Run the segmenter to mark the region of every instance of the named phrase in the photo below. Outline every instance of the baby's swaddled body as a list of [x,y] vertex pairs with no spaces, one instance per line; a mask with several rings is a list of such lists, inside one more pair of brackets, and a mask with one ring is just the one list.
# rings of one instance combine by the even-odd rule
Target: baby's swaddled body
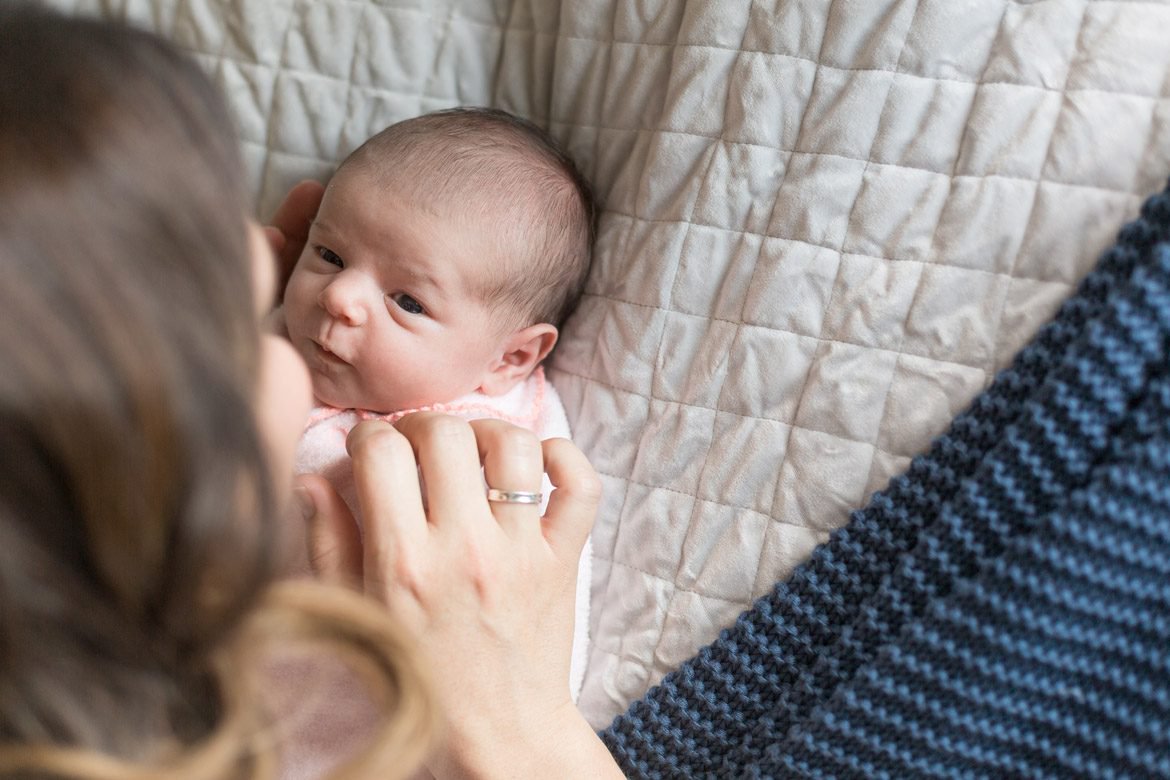
[[[345,442],[349,431],[364,419],[379,419],[392,422],[413,411],[437,411],[467,419],[496,418],[533,430],[540,439],[570,436],[569,425],[559,397],[539,366],[527,379],[502,396],[492,397],[476,392],[451,402],[387,414],[319,407],[314,409],[297,449],[296,473],[317,473],[326,477],[346,502],[360,524],[353,477]],[[307,669],[302,663],[282,672],[281,677],[303,676],[308,670],[310,677],[299,681],[301,690],[309,693],[287,705],[305,707],[305,712],[292,715],[291,721],[298,724],[283,779],[319,777],[368,736],[368,720],[375,712],[362,694],[354,678],[336,669]],[[574,701],[581,690],[587,656],[591,569],[591,543],[587,540],[579,562],[569,687]],[[545,475],[543,512],[552,488]]]
[[[338,491],[360,523],[352,472],[345,444],[349,431],[361,421],[367,419],[380,419],[393,422],[414,411],[436,411],[468,419],[495,418],[532,430],[540,438],[570,438],[569,426],[561,400],[553,387],[546,379],[542,368],[538,367],[527,379],[502,396],[492,397],[476,392],[454,401],[385,415],[326,407],[315,407],[297,449],[296,470],[298,474],[317,473],[326,477]],[[574,637],[570,674],[570,687],[575,700],[581,687],[587,655],[591,546],[587,539],[579,564]],[[552,488],[545,475],[543,510]]]

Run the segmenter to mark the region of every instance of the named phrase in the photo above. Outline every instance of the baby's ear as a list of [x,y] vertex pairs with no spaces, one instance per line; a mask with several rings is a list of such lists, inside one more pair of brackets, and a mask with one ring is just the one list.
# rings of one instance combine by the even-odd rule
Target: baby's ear
[[549,323],[539,323],[515,331],[505,341],[503,353],[489,369],[479,389],[484,394],[490,396],[503,395],[529,376],[536,367],[552,350],[558,340],[558,329]]

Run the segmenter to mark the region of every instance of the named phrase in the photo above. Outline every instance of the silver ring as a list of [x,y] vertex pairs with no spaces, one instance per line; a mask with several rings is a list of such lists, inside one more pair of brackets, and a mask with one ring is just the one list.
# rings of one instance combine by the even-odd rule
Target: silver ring
[[509,503],[516,504],[541,504],[544,495],[540,492],[512,491],[500,490],[490,487],[487,491],[487,500],[491,502]]

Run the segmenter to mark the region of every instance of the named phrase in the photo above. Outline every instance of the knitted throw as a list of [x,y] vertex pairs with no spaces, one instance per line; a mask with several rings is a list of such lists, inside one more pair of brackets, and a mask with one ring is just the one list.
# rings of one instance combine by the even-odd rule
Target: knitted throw
[[1151,198],[1056,316],[932,446],[800,567],[708,646],[615,720],[601,735],[629,777],[962,777],[967,778],[1170,777],[1170,190]]

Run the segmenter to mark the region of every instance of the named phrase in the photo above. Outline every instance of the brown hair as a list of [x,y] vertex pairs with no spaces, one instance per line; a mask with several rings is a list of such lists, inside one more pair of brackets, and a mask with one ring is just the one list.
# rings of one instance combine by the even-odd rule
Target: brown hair
[[247,198],[232,129],[224,103],[198,67],[160,39],[119,25],[63,17],[25,3],[6,3],[0,10],[0,360],[0,648],[0,775],[94,777],[258,777],[273,767],[273,751],[253,691],[260,674],[259,646],[282,637],[346,648],[381,689],[383,705],[406,713],[388,720],[364,767],[386,769],[392,750],[406,766],[423,750],[430,717],[409,652],[380,612],[355,596],[311,585],[274,587],[278,535],[264,447],[253,418],[258,348],[245,220]]
[[426,204],[458,205],[459,213],[490,218],[493,235],[484,245],[493,252],[499,266],[481,280],[480,298],[516,314],[510,328],[543,322],[561,326],[581,295],[591,263],[597,210],[593,189],[569,155],[550,134],[532,122],[496,108],[462,107],[437,111],[393,124],[367,140],[339,166],[339,171],[352,164],[374,173],[380,184],[394,189],[404,198]]

